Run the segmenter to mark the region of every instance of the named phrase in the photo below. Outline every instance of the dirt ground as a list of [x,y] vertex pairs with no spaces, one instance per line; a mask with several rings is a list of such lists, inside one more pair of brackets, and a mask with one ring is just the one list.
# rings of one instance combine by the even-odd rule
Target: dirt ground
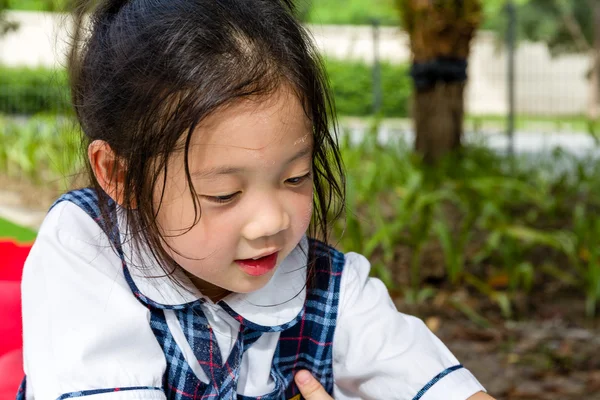
[[[446,292],[441,288],[431,300],[417,306],[408,304],[398,296],[397,305],[400,311],[420,317],[451,350],[466,368],[474,373],[492,396],[499,400],[551,400],[600,399],[600,318],[592,319],[585,318],[584,301],[581,292],[572,292],[559,288],[546,288],[545,290],[532,293],[527,300],[527,306],[514,321],[502,318],[497,308],[486,299],[465,291]],[[0,201],[8,202],[38,210],[46,210],[59,193],[50,185],[42,188],[0,175]],[[485,324],[468,317],[450,299],[469,304],[484,320]]]
[[[523,400],[527,399],[548,400],[600,399],[600,320],[585,319],[582,298],[576,298],[572,292],[554,293],[552,298],[542,295],[536,302],[535,313],[516,320],[504,320],[497,311],[489,310],[482,314],[489,323],[488,327],[478,326],[447,302],[434,300],[426,305],[412,306],[397,300],[397,306],[401,311],[419,316],[451,350],[466,368],[475,374],[491,395],[500,400]],[[464,299],[469,302],[478,300],[485,304],[484,299]]]

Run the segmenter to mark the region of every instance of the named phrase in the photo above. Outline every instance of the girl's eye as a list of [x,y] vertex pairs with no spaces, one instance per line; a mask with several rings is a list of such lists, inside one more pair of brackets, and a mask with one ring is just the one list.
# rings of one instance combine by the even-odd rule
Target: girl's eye
[[212,202],[220,204],[228,203],[234,200],[240,192],[236,192],[228,195],[218,196],[204,196],[206,199]]
[[290,178],[286,180],[286,183],[293,185],[298,185],[302,183],[306,180],[310,178],[311,174],[311,172],[299,177]]

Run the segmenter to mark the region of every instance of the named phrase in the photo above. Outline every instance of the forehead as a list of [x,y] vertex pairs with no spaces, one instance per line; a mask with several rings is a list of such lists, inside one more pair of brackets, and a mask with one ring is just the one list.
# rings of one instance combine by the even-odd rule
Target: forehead
[[221,149],[233,149],[248,150],[256,152],[267,152],[274,147],[293,147],[297,150],[300,145],[308,146],[312,145],[312,125],[310,120],[307,116],[299,98],[288,88],[284,87],[268,96],[243,99],[211,114],[201,123],[194,133],[191,144],[195,147],[204,147],[213,151]]

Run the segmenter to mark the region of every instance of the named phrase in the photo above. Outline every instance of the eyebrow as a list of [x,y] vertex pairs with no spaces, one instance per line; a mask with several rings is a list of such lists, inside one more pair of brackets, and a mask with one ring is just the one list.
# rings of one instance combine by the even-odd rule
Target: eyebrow
[[[191,176],[196,179],[208,179],[213,178],[220,175],[225,175],[236,174],[244,171],[244,168],[239,167],[227,166],[220,167],[214,167],[203,170],[196,171],[191,173]],[[297,160],[305,157],[312,154],[313,151],[312,146],[307,146],[290,158],[285,164],[287,165]]]

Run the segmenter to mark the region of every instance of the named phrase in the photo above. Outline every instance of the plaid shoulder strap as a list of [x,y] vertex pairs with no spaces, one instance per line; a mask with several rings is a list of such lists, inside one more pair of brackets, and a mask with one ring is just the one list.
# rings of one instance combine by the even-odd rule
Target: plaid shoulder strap
[[312,284],[307,293],[304,312],[299,323],[281,333],[279,344],[274,357],[273,368],[276,374],[286,383],[285,399],[301,399],[298,388],[293,381],[293,377],[298,370],[307,369],[320,381],[328,393],[332,395],[334,383],[333,370],[333,340],[338,313],[340,283],[345,261],[344,254],[316,240],[310,239],[309,246],[309,261],[312,273]]
[[[91,188],[84,188],[82,189],[74,190],[61,195],[53,204],[50,208],[51,211],[56,205],[65,201],[68,201],[78,206],[90,216],[101,228],[109,237],[112,241],[118,243],[118,231],[108,232],[99,204],[99,195],[95,189]],[[107,204],[109,209],[107,211],[111,218],[116,218],[116,212],[115,214],[116,204],[112,199],[108,198]],[[107,194],[101,194],[105,196]]]

